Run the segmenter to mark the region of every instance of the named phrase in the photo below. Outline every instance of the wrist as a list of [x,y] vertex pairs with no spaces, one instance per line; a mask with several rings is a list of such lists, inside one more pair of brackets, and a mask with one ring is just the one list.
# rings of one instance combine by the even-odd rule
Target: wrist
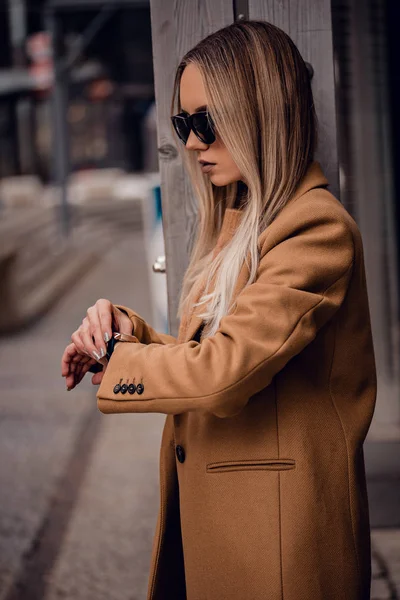
[[111,339],[107,344],[107,349],[106,356],[109,361],[114,350],[116,345],[121,342],[134,343],[139,343],[139,339],[135,336],[126,333],[114,332]]

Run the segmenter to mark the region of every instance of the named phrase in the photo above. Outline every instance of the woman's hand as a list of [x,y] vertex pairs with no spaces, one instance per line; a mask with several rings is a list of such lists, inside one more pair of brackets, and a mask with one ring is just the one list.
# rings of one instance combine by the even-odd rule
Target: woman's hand
[[[111,339],[112,331],[118,331],[122,333],[132,334],[133,326],[131,321],[127,315],[115,307],[109,300],[99,299],[94,305],[89,307],[80,327],[72,334],[71,339],[72,343],[67,346],[63,354],[61,363],[62,369],[62,374],[66,379],[67,388],[71,389],[80,382],[87,371],[96,361],[104,363],[103,359],[106,353],[106,343]],[[100,384],[104,371],[104,367],[102,372],[96,373],[92,378],[93,384]]]
[[[80,353],[74,343],[70,343],[66,348],[63,354],[61,364],[61,370],[62,376],[66,378],[66,386],[68,391],[72,389],[79,384],[90,367],[96,363],[96,359],[92,358],[86,354]],[[92,383],[96,385],[100,384],[105,371],[104,363],[103,365],[103,370],[94,374],[92,377]]]
[[104,357],[106,353],[106,343],[111,339],[112,331],[118,331],[122,333],[132,334],[133,325],[128,316],[115,307],[109,300],[103,299],[99,299],[95,304],[87,309],[87,314],[79,328],[72,334],[71,340],[81,354],[86,354],[98,361]]

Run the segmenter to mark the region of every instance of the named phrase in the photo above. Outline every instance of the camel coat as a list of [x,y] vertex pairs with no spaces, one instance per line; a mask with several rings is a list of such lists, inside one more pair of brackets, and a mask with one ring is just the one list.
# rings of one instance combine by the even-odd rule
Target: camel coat
[[[103,413],[158,412],[166,414],[160,453],[160,505],[151,562],[147,600],[368,600],[370,596],[370,535],[363,444],[373,415],[376,397],[376,375],[361,237],[356,223],[338,200],[325,188],[329,183],[315,160],[287,205],[259,237],[260,261],[256,281],[245,288],[248,272],[244,264],[235,290],[236,308],[222,319],[216,335],[200,339],[201,306],[181,320],[178,338],[157,332],[130,308],[116,305],[130,316],[140,343],[118,342],[97,392],[98,409]],[[242,216],[240,209],[227,209],[215,252],[231,238]],[[113,393],[114,385],[134,378],[145,387],[140,395]]]

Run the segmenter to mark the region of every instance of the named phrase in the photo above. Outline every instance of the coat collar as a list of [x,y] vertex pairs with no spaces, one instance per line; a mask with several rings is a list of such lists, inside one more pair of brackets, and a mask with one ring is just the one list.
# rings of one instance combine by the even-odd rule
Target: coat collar
[[329,181],[324,174],[320,164],[318,161],[312,161],[309,166],[303,178],[298,185],[293,195],[288,202],[292,202],[304,194],[312,189],[319,187],[324,187],[329,185]]
[[[307,192],[314,188],[327,186],[329,183],[322,170],[320,163],[313,160],[310,164],[303,178],[287,203],[285,207]],[[214,250],[214,257],[225,244],[232,236],[240,221],[243,211],[239,208],[226,208],[219,235]],[[179,330],[178,341],[179,343],[191,340],[204,320],[198,314],[204,311],[204,306],[192,308],[187,314],[183,316]],[[198,301],[203,291],[205,281],[201,281],[198,285],[194,295],[193,303]],[[211,286],[210,291],[213,291]]]

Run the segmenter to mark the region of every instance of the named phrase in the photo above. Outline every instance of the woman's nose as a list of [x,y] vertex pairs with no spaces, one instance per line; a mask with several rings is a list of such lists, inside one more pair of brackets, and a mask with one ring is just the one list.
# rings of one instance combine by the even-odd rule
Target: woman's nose
[[209,145],[205,143],[198,139],[197,137],[192,130],[191,130],[188,138],[186,144],[186,149],[191,150],[205,150],[208,146]]

